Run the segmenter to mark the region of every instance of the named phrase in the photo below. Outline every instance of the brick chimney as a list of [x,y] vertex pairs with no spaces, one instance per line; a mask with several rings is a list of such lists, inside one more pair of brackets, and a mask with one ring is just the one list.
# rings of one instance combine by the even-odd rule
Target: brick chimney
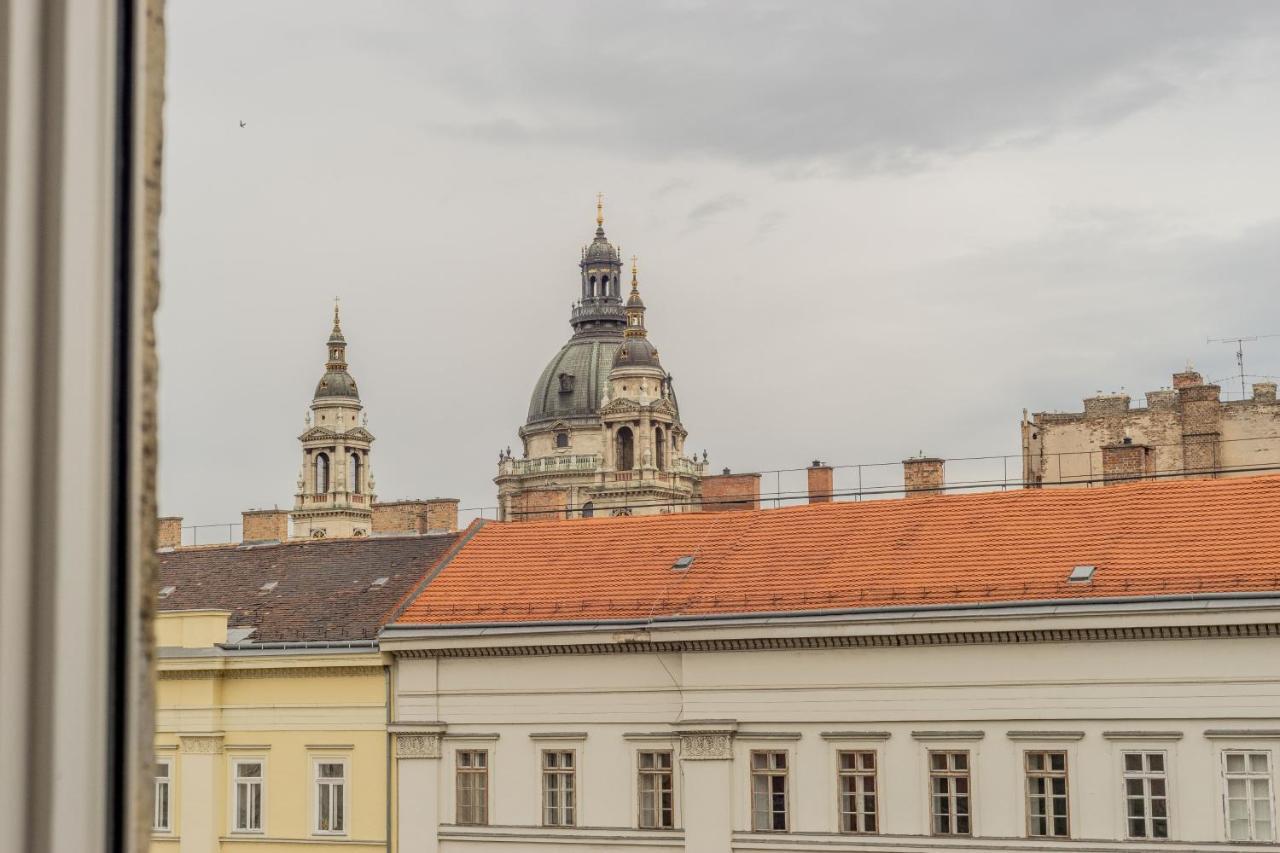
[[945,469],[945,459],[921,456],[903,460],[905,494],[907,498],[923,497],[941,493],[945,484],[944,467]]
[[1102,448],[1102,456],[1104,484],[1109,485],[1116,483],[1143,479],[1152,472],[1154,457],[1150,448],[1144,444],[1137,444],[1126,438],[1120,443],[1107,445]]
[[760,509],[760,473],[733,474],[726,468],[722,474],[704,476],[701,481],[701,510],[705,512],[718,512]]
[[808,503],[816,503],[831,502],[834,489],[833,474],[833,468],[815,459],[807,471]]
[[242,511],[242,542],[248,544],[272,542],[285,542],[288,538],[288,511],[276,509]]
[[372,528],[374,535],[411,535],[452,532],[457,530],[459,500],[452,498],[434,498],[430,499],[407,500],[375,503],[372,507]]
[[1277,400],[1277,384],[1274,382],[1261,382],[1253,384],[1252,389],[1254,402],[1259,403],[1275,403]]
[[176,516],[158,517],[157,534],[157,549],[172,549],[182,546],[182,526],[183,518]]
[[1173,374],[1173,387],[1176,391],[1186,387],[1202,385],[1204,384],[1202,375],[1196,371],[1189,368],[1182,372]]

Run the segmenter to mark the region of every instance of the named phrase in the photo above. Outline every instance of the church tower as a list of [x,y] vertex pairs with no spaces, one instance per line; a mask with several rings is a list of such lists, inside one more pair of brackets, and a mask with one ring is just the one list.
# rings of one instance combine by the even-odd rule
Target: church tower
[[306,429],[300,437],[303,456],[292,519],[294,538],[324,538],[366,536],[371,532],[374,479],[369,466],[370,446],[375,437],[364,427],[367,421],[354,379],[349,373],[346,358],[346,341],[341,330],[338,305],[335,301],[332,331],[327,342],[328,359],[305,420]]
[[497,478],[500,520],[518,521],[536,519],[690,512],[698,509],[706,462],[685,456],[685,434],[670,376],[659,361],[657,350],[649,339],[634,259],[629,297],[623,295],[621,254],[605,235],[602,202],[597,198],[595,238],[582,249],[580,260],[581,296],[571,309],[572,336],[545,368],[534,387],[526,422],[519,432],[521,451],[518,457],[508,449],[500,453]]

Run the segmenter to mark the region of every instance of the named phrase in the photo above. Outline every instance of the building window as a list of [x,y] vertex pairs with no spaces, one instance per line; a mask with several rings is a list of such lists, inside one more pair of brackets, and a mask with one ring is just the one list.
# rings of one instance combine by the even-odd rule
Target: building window
[[634,442],[632,430],[627,427],[620,427],[617,432],[617,450],[616,469],[620,471],[628,471],[634,468]]
[[1226,788],[1226,819],[1228,840],[1268,842],[1275,839],[1271,782],[1270,753],[1263,751],[1228,751],[1223,753]]
[[459,750],[456,754],[456,823],[470,825],[488,825],[487,799],[488,793],[488,750]]
[[362,462],[359,453],[353,451],[349,458],[348,483],[348,491],[354,494],[361,494],[361,474]]
[[838,779],[840,831],[847,833],[878,833],[876,755],[875,751],[840,751],[838,755]]
[[969,753],[965,751],[931,751],[929,755],[932,824],[932,834],[937,835],[971,835],[971,797]]
[[323,453],[318,453],[315,459],[315,493],[322,494],[329,492],[329,460],[327,455]]
[[665,431],[660,427],[655,430],[656,467],[660,470],[665,470],[666,464]]
[[568,448],[570,444],[570,437],[568,431],[558,431],[555,435],[555,446],[558,448]]
[[233,804],[234,808],[234,830],[244,832],[262,832],[262,827],[264,785],[263,762],[259,760],[237,761],[233,762],[234,786]]
[[1167,793],[1166,757],[1164,752],[1125,752],[1123,756],[1127,833],[1129,838],[1165,839],[1169,837],[1169,819]]
[[757,831],[788,831],[787,789],[788,755],[786,751],[752,751],[751,756],[752,798],[752,830]]
[[171,831],[172,773],[172,759],[158,759],[156,763],[154,781],[153,830],[165,832]]
[[542,754],[543,798],[543,826],[575,826],[576,782],[575,753],[571,750],[544,750]]
[[647,829],[665,829],[674,828],[673,776],[673,753],[669,751],[641,751],[638,755],[639,827]]
[[594,507],[593,502],[588,501],[583,504],[581,511],[581,518],[591,518],[594,514]]
[[1069,830],[1067,784],[1067,754],[1063,751],[1027,751],[1025,755],[1027,802],[1027,835],[1034,837],[1068,837]]
[[315,784],[317,800],[316,822],[315,831],[319,834],[342,834],[346,833],[345,820],[346,807],[345,796],[346,789],[345,780],[346,762],[338,761],[316,761],[315,766]]

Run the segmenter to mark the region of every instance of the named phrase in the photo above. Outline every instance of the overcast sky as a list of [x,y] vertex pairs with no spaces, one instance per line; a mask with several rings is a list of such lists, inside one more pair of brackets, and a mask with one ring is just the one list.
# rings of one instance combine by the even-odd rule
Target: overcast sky
[[[497,450],[517,442],[536,376],[569,336],[580,246],[592,238],[595,192],[606,193],[606,230],[627,256],[638,254],[651,336],[676,381],[690,448],[707,449],[715,469],[755,470],[891,461],[919,451],[951,457],[1018,453],[1021,410],[1079,410],[1084,395],[1123,388],[1136,398],[1191,361],[1212,381],[1235,375],[1234,349],[1206,338],[1280,333],[1280,3],[1072,2],[377,2],[178,0],[170,5],[162,251],[161,510],[199,524],[238,521],[242,508],[292,505],[304,416],[323,366],[333,298],[340,295],[351,364],[376,437],[371,464],[381,499],[454,495],[464,507],[493,506]],[[1280,374],[1280,336],[1246,345],[1249,374]],[[838,472],[837,488],[853,487],[853,472]]]

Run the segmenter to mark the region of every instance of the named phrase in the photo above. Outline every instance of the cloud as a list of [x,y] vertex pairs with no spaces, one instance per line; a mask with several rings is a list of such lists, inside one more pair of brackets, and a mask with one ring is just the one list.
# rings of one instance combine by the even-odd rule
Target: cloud
[[688,217],[691,226],[700,226],[706,224],[720,215],[728,211],[741,208],[746,205],[746,200],[734,193],[723,193],[696,206],[689,212]]

